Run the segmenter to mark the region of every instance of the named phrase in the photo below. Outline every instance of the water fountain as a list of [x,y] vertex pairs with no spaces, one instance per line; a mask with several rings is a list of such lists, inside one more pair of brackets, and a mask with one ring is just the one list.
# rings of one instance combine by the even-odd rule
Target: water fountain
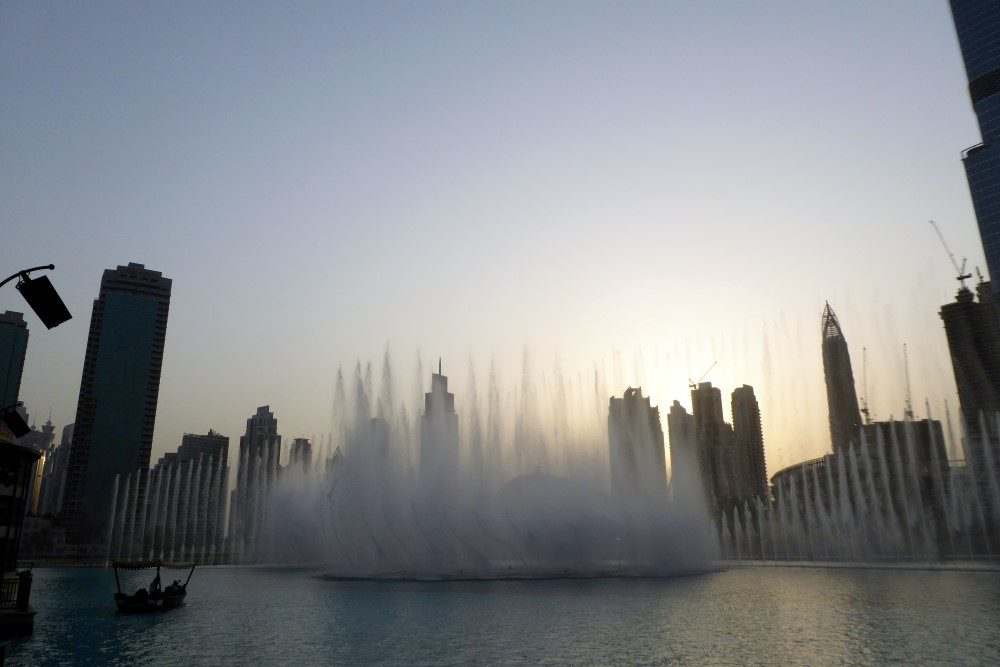
[[255,545],[258,560],[277,562],[310,558],[326,563],[333,576],[389,578],[471,578],[671,574],[708,568],[716,556],[715,539],[699,497],[672,492],[668,486],[637,488],[625,498],[608,494],[608,395],[597,378],[567,378],[557,372],[536,384],[526,373],[514,391],[502,392],[492,368],[484,397],[477,392],[475,375],[470,371],[469,392],[457,411],[445,377],[437,372],[418,412],[392,400],[396,394],[388,356],[376,388],[370,368],[356,367],[350,380],[338,373],[334,404],[334,429],[318,465],[284,468],[270,493]]
[[[801,464],[776,475],[775,502],[724,513],[720,518],[724,557],[735,560],[747,558],[772,561],[910,561],[939,562],[943,560],[993,561],[1000,532],[1000,485],[992,451],[1000,434],[1000,414],[990,420],[981,417],[979,436],[964,436],[965,466],[950,466],[938,453],[935,430],[929,428],[930,456],[921,458],[917,453],[918,423],[904,421],[901,435],[893,428],[888,442],[878,430],[873,444],[861,432],[858,446]],[[732,535],[747,534],[740,550]]]

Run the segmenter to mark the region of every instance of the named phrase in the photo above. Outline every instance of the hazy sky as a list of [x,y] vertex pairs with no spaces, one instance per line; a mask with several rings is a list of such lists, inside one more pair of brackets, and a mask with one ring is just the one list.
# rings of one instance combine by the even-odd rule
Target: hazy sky
[[[861,383],[861,347],[868,346],[868,395],[877,417],[903,413],[902,342],[909,343],[914,397],[940,414],[943,399],[957,403],[938,307],[955,293],[954,272],[927,221],[938,220],[956,254],[985,266],[959,152],[980,140],[946,0],[788,2],[122,3],[4,2],[0,8],[0,261],[6,275],[23,266],[54,262],[53,280],[76,318],[50,333],[30,314],[31,336],[21,395],[31,413],[63,425],[74,418],[91,307],[103,269],[135,260],[174,279],[153,456],[177,448],[182,433],[217,429],[237,440],[256,405],[271,404],[286,438],[327,432],[335,368],[381,357],[388,341],[398,368],[443,356],[460,403],[471,357],[483,374],[494,354],[504,383],[517,382],[525,348],[537,373],[558,364],[570,374],[606,367],[622,387],[641,382],[664,412],[674,398],[690,407],[686,383],[718,360],[708,378],[728,393],[739,383],[753,384],[762,401],[769,471],[829,450],[818,319],[827,298],[842,319]],[[17,292],[7,287],[0,296],[0,309],[26,310]]]

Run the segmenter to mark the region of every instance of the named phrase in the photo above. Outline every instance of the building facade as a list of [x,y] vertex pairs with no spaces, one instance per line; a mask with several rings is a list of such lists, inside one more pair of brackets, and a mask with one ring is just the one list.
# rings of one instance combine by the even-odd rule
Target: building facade
[[770,497],[764,449],[763,434],[760,409],[752,386],[744,385],[732,391],[731,408],[736,445],[746,459],[746,468],[742,471],[741,490],[748,496],[756,496],[766,500]]
[[952,13],[969,84],[969,93],[983,142],[964,151],[963,159],[990,277],[996,277],[1000,271],[1000,4],[995,0],[951,0]]
[[[228,460],[229,438],[211,430],[206,434],[184,434],[178,451],[165,454],[148,474],[148,490],[133,507],[125,508],[122,524],[129,527],[122,531],[121,543],[117,547],[121,557],[149,556],[171,559],[177,558],[205,564],[222,562],[225,549],[225,514],[228,480]],[[132,525],[138,526],[133,536],[128,536]],[[112,553],[117,545],[111,544]]]
[[73,424],[69,424],[62,429],[60,444],[54,448],[52,455],[47,458],[44,471],[41,488],[41,499],[39,504],[38,515],[47,517],[58,515],[62,510],[63,500],[69,464],[69,457],[72,445]]
[[264,520],[265,503],[278,476],[281,451],[281,437],[278,433],[278,421],[268,406],[261,406],[247,421],[246,433],[240,438],[240,445],[236,487],[233,492],[229,520],[229,550],[236,561],[256,558],[258,545]]
[[71,451],[64,503],[64,521],[74,542],[86,543],[105,533],[116,478],[123,480],[134,471],[148,469],[154,428],[172,282],[158,271],[148,270],[142,264],[131,263],[104,271],[98,298],[94,301],[75,421],[74,445]]
[[946,333],[963,418],[968,434],[974,438],[981,436],[980,416],[988,418],[1000,411],[1000,330],[991,288],[991,282],[982,282],[977,287],[977,296],[964,286],[958,291],[954,302],[942,306],[940,313]]
[[691,389],[692,411],[700,456],[701,472],[706,481],[710,511],[715,515],[739,505],[742,497],[741,472],[747,465],[746,456],[736,445],[734,430],[724,418],[720,389],[707,382],[701,382]]
[[853,443],[858,443],[861,418],[848,346],[839,322],[828,302],[824,309],[821,322],[822,340],[822,354],[827,395],[831,440],[834,453],[844,451]]
[[17,403],[28,341],[28,329],[22,313],[7,311],[0,315],[0,408],[12,406]]
[[308,471],[311,465],[312,451],[312,444],[310,440],[306,438],[295,438],[291,445],[289,453],[289,466],[297,468],[304,471]]
[[30,432],[15,440],[18,444],[33,448],[39,452],[39,458],[33,465],[30,478],[30,485],[27,498],[27,514],[30,516],[39,515],[42,486],[46,469],[52,465],[54,450],[55,428],[49,418],[39,430],[33,423]]

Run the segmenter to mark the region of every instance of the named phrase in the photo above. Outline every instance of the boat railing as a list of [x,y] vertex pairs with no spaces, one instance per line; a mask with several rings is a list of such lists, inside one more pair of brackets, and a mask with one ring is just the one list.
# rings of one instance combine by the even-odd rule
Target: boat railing
[[14,573],[10,572],[4,573],[0,587],[0,609],[14,609],[22,611],[27,611],[32,581],[32,575],[29,569]]

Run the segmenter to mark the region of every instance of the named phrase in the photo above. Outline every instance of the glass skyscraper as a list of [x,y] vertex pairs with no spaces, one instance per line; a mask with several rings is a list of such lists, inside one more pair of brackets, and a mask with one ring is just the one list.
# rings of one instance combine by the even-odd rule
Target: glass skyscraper
[[98,298],[94,302],[76,416],[73,446],[71,450],[63,512],[72,539],[89,543],[103,541],[110,511],[115,477],[119,474],[122,485],[128,475],[139,469],[148,470],[153,435],[172,281],[138,263],[104,271]]
[[28,339],[28,329],[22,313],[7,311],[0,315],[0,408],[11,406],[17,402],[25,358]]
[[968,149],[962,154],[990,277],[995,280],[1000,278],[1000,0],[951,0],[951,7],[969,84],[969,92],[982,137],[982,143]]
[[834,453],[846,451],[849,446],[858,442],[861,423],[860,411],[858,402],[848,346],[839,322],[833,310],[827,302],[822,315],[822,352],[828,403],[829,419],[832,445]]

